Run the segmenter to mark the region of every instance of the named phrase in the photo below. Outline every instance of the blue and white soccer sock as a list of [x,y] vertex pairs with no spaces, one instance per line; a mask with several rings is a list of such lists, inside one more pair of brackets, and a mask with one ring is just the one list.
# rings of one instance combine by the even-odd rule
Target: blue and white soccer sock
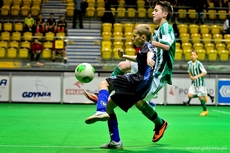
[[111,140],[116,141],[114,142],[119,142],[120,140],[119,132],[118,127],[118,123],[117,119],[116,114],[109,114],[110,117],[108,121],[108,126]]
[[109,91],[104,89],[103,89],[99,91],[98,96],[97,107],[97,111],[99,111],[106,112],[106,108],[108,101]]

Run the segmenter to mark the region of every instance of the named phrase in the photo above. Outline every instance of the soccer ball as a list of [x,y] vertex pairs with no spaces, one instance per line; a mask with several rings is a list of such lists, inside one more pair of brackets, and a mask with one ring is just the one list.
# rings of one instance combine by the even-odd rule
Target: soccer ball
[[83,83],[87,83],[91,82],[94,78],[95,74],[95,70],[93,66],[91,64],[87,63],[82,63],[78,65],[75,70],[75,76],[77,80]]

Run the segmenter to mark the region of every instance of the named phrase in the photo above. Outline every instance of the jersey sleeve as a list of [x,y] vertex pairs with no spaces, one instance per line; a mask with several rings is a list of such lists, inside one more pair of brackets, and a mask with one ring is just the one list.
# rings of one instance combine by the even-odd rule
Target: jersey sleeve
[[208,73],[207,72],[202,63],[200,63],[199,66],[199,70],[204,73]]
[[166,45],[171,46],[175,40],[174,32],[172,27],[167,24],[165,25],[163,25],[160,29],[160,35],[159,42]]
[[190,68],[190,62],[188,62],[187,65],[188,69],[187,70],[188,74],[190,71],[189,72]]

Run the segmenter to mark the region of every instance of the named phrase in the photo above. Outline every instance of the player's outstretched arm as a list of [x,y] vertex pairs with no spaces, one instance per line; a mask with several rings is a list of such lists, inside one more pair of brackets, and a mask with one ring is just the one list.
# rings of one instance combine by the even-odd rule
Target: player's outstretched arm
[[120,58],[124,58],[128,60],[136,62],[136,56],[126,55],[125,55],[123,50],[122,49],[118,49],[118,54]]
[[151,67],[153,68],[155,64],[155,61],[153,60],[154,54],[153,52],[148,52],[147,55],[147,64]]

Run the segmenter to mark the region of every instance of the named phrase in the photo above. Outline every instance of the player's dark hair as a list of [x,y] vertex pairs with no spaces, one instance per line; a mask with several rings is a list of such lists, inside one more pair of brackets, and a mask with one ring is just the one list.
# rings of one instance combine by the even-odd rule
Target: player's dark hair
[[198,54],[199,53],[195,50],[193,50],[189,53],[192,54],[194,52],[197,56]]
[[50,13],[50,17],[52,15],[54,15],[54,13]]
[[171,2],[165,1],[159,1],[155,4],[158,5],[160,5],[162,7],[162,11],[164,12],[168,12],[167,18],[165,19],[170,20],[173,14],[173,8],[171,4],[169,3]]
[[152,39],[152,35],[151,28],[150,29],[149,25],[145,24],[140,24],[138,25],[133,29],[137,31],[135,32],[140,35],[145,35],[146,36],[146,40],[149,41],[153,40]]

